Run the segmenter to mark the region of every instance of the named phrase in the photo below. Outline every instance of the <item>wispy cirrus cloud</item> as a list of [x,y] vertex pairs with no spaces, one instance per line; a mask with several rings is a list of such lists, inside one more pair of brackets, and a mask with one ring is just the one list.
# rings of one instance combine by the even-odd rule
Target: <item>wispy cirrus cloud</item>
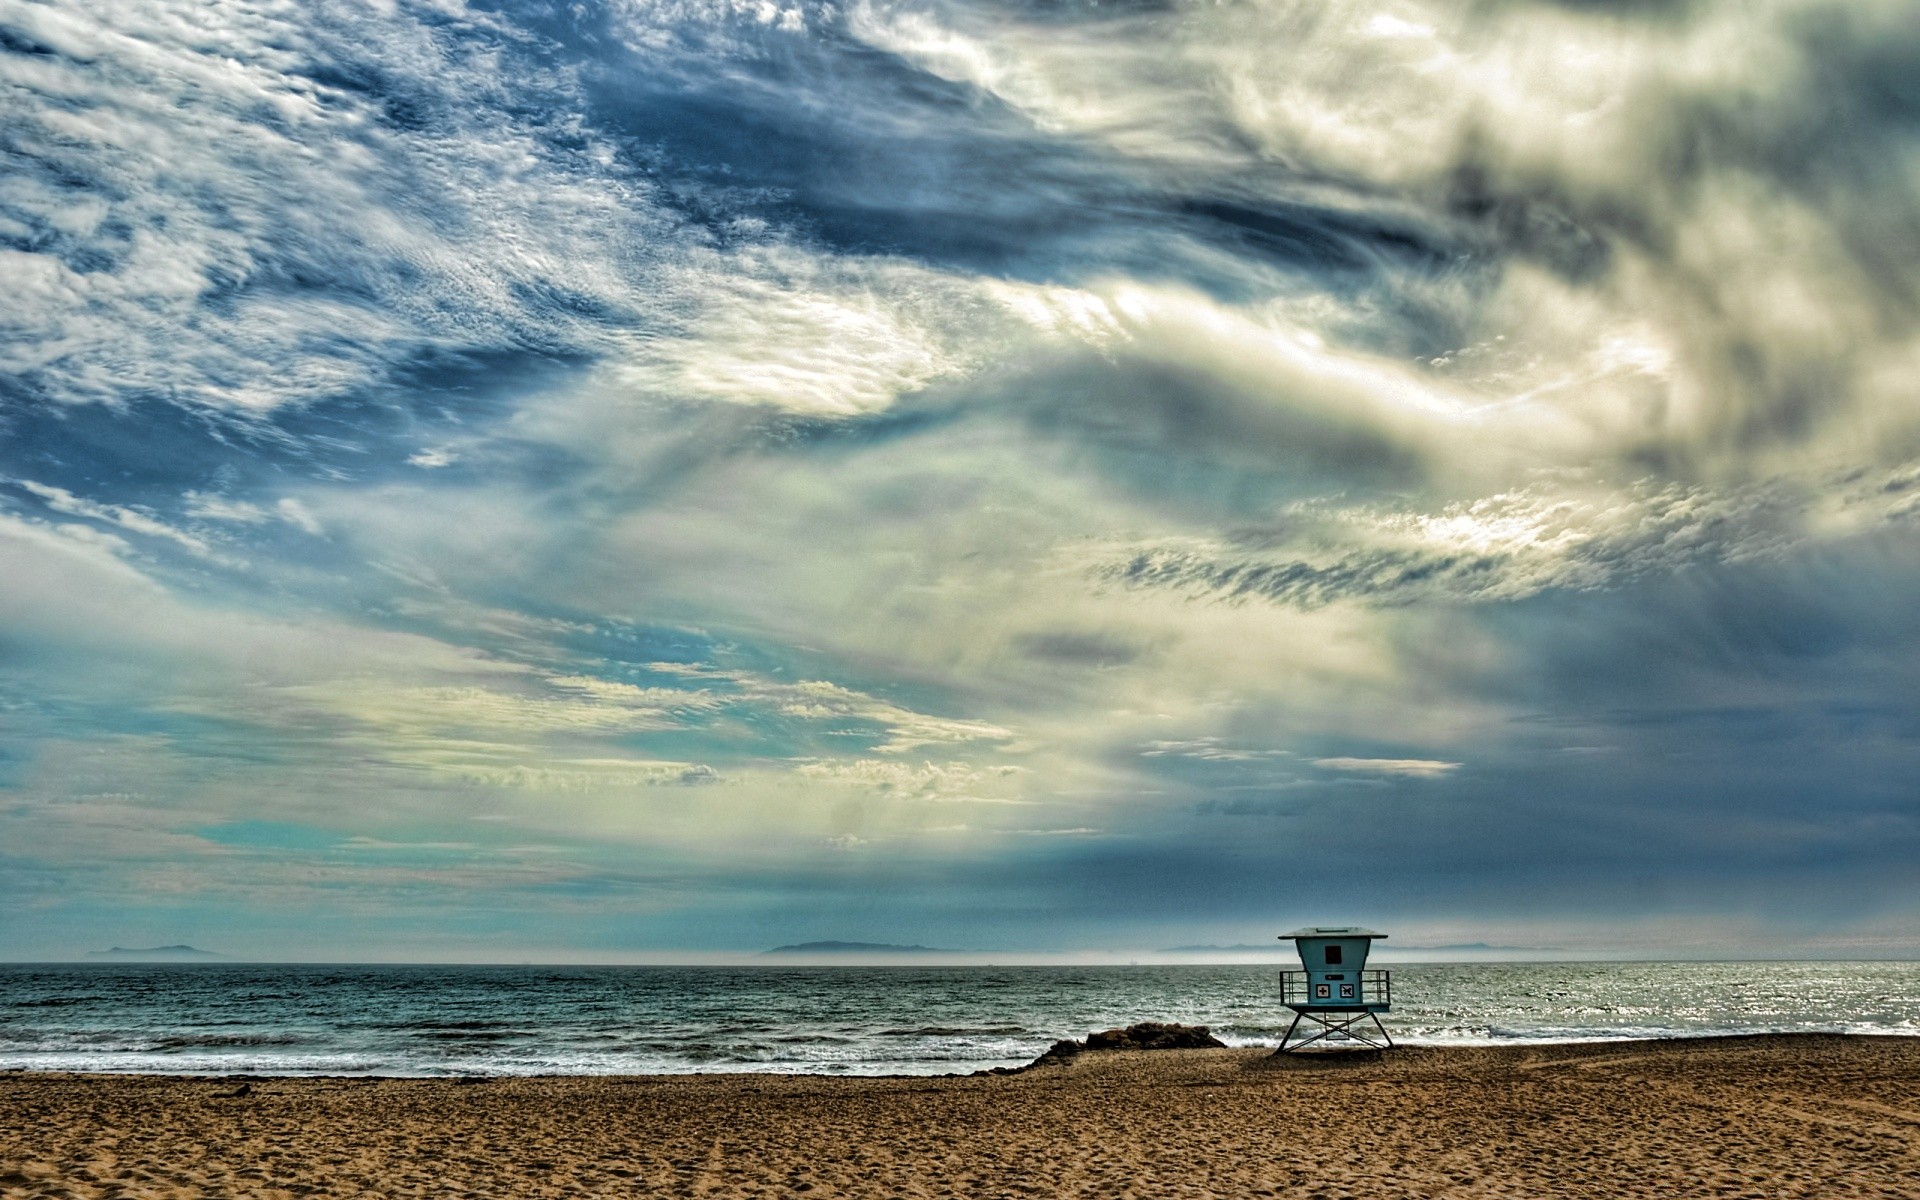
[[128,506],[98,503],[76,495],[68,490],[30,480],[13,480],[8,482],[39,499],[50,512],[83,518],[149,537],[168,539],[202,558],[213,552],[205,541],[156,519],[150,514]]
[[1303,504],[1284,509],[1270,528],[1249,527],[1207,544],[1147,549],[1096,569],[1096,576],[1132,587],[1166,587],[1230,602],[1258,600],[1309,608],[1345,601],[1399,606],[1426,600],[1496,602],[1524,599],[1550,589],[1583,590],[1616,588],[1697,565],[1773,560],[1844,530],[1867,532],[1906,519],[1910,507],[1902,498],[1910,468],[1826,480],[1827,490],[1816,490],[1811,481],[1776,481],[1732,487],[1688,486],[1643,479],[1625,487],[1599,488],[1576,475],[1427,512]]

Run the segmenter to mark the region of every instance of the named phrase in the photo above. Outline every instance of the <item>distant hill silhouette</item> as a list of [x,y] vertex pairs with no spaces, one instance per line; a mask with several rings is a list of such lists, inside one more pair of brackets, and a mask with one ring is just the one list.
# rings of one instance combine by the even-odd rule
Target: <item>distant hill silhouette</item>
[[[1539,952],[1556,950],[1556,947],[1495,945],[1482,942],[1434,945],[1421,945],[1405,944],[1381,948],[1399,951],[1442,952],[1466,951],[1481,952]],[[1286,944],[1278,942],[1268,945],[1235,944],[1231,945],[1192,945],[1160,949],[1153,953],[1168,954],[1249,953],[1253,952],[1291,954],[1293,949]]]
[[955,953],[955,951],[918,945],[906,945],[849,941],[827,940],[780,946],[765,952],[761,955],[829,955],[840,954]]
[[89,959],[98,959],[132,961],[177,961],[219,959],[225,956],[183,944],[143,949],[135,949],[116,946],[108,950],[87,951],[83,957]]
[[1396,948],[1403,951],[1421,951],[1425,952],[1446,951],[1520,951],[1529,952],[1558,950],[1556,947],[1496,945],[1482,942],[1434,945],[1403,945]]

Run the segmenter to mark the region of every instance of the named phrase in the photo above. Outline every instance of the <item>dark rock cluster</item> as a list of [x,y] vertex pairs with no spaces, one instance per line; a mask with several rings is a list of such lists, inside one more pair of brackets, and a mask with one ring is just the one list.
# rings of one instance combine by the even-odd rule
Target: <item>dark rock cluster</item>
[[1143,1022],[1121,1029],[1113,1029],[1090,1034],[1084,1042],[1063,1041],[1055,1044],[1047,1053],[1069,1055],[1085,1051],[1110,1050],[1156,1050],[1226,1048],[1226,1044],[1211,1035],[1208,1027],[1155,1022]]
[[1015,1074],[1050,1063],[1065,1063],[1081,1053],[1091,1052],[1226,1048],[1226,1044],[1211,1035],[1208,1027],[1156,1022],[1143,1022],[1124,1028],[1091,1033],[1084,1041],[1062,1040],[1057,1042],[1031,1064],[1016,1068],[996,1068],[975,1074]]

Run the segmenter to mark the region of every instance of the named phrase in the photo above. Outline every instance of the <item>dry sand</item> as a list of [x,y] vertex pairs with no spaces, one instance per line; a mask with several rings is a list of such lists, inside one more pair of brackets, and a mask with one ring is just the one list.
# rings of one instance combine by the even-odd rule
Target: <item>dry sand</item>
[[1373,1059],[1271,1059],[1261,1050],[1088,1054],[1071,1063],[1007,1077],[851,1079],[767,1076],[443,1080],[293,1079],[239,1080],[0,1073],[0,1193],[7,1197],[280,1196],[929,1196],[1648,1197],[1920,1197],[1920,1039],[1797,1036],[1501,1049],[1403,1048]]

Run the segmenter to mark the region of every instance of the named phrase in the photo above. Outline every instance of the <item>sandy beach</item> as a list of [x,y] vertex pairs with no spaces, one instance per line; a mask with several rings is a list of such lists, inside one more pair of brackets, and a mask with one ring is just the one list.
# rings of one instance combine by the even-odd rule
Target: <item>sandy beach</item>
[[1007,1196],[1570,1197],[1920,1197],[1920,1039],[1800,1035],[1524,1048],[1402,1048],[1380,1057],[1274,1059],[1259,1049],[1095,1054],[1011,1076],[859,1079],[787,1076],[567,1077],[473,1080],[0,1075],[0,1195],[102,1197],[377,1195],[575,1196],[607,1195],[871,1197]]

